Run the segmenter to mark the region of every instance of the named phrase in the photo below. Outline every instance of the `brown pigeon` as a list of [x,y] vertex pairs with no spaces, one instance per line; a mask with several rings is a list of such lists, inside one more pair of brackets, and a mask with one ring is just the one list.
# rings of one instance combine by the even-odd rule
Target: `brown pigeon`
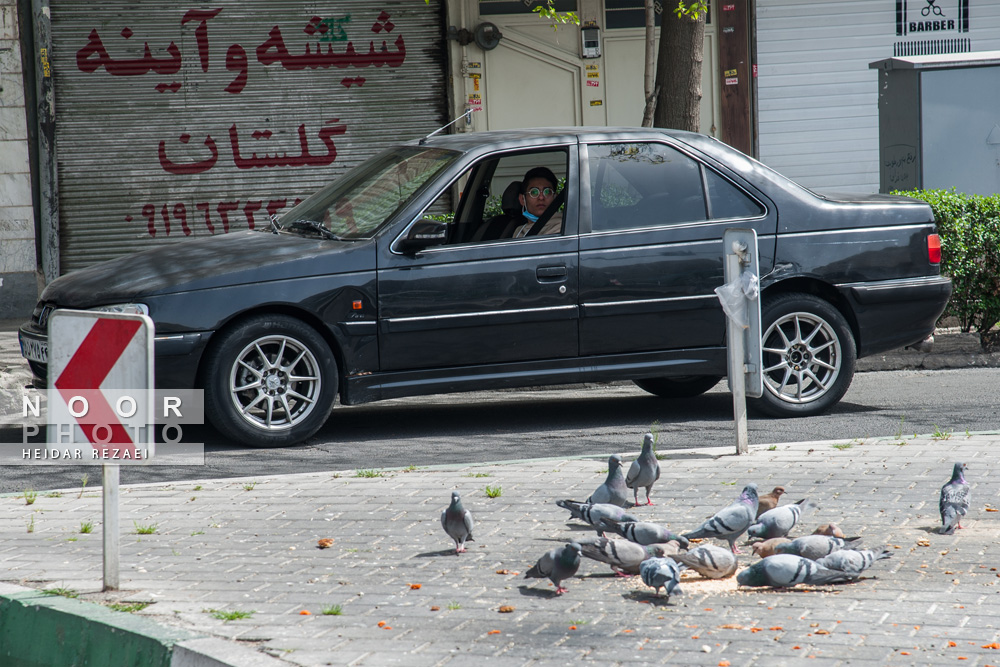
[[757,513],[755,518],[760,516],[764,512],[775,508],[778,504],[780,496],[786,492],[783,486],[776,486],[770,493],[764,494],[759,497],[759,503]]

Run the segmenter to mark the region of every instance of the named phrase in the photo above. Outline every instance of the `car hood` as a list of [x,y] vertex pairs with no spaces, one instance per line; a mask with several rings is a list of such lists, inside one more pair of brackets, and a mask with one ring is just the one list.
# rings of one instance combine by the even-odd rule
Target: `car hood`
[[344,242],[279,234],[247,231],[184,241],[106,261],[62,276],[45,287],[41,299],[66,307],[84,308],[139,300],[143,297],[311,276],[373,270],[375,266],[375,241]]

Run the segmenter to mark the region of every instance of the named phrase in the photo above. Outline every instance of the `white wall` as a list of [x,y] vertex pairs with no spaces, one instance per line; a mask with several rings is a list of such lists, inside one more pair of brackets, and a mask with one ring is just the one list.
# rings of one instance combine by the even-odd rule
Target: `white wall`
[[[970,29],[966,34],[953,31],[911,32],[904,36],[896,36],[896,0],[841,0],[833,3],[813,0],[757,0],[758,122],[761,161],[812,189],[864,193],[879,192],[879,183],[877,70],[869,70],[868,63],[892,57],[895,43],[939,39],[970,38],[972,51],[1000,50],[1000,0],[969,0]],[[946,19],[956,19],[960,0],[936,0]],[[927,4],[922,0],[907,0],[908,22],[924,20],[919,11]]]
[[0,0],[0,282],[0,318],[27,319],[36,301],[37,285],[35,270],[34,225],[32,206],[23,80],[15,0]]

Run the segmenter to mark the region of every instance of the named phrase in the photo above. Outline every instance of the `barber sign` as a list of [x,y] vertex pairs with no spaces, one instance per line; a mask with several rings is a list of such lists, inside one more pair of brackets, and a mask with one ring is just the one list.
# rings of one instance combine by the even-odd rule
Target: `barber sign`
[[155,442],[153,346],[154,324],[148,316],[139,314],[124,314],[58,309],[49,318],[48,341],[49,354],[48,375],[48,429],[47,446],[51,458],[90,462],[98,464],[143,463],[153,455]]

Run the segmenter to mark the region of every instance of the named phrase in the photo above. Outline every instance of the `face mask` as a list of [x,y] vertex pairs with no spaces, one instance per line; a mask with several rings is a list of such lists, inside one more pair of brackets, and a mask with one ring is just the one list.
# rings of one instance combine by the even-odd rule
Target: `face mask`
[[532,222],[536,222],[538,220],[539,216],[529,213],[526,208],[522,207],[522,215],[527,219]]

